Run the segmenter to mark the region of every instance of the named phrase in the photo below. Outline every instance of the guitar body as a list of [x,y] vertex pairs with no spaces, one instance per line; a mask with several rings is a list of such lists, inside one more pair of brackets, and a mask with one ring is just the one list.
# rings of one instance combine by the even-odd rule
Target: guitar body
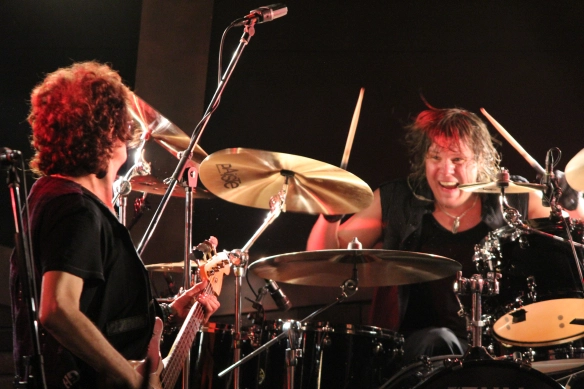
[[145,360],[137,361],[129,361],[133,368],[143,376],[146,376],[144,371],[146,366],[146,359],[151,361],[150,370],[148,374],[148,387],[152,389],[163,389],[160,377],[164,367],[160,351],[160,346],[163,329],[163,321],[156,316],[153,334],[148,346],[147,356]]

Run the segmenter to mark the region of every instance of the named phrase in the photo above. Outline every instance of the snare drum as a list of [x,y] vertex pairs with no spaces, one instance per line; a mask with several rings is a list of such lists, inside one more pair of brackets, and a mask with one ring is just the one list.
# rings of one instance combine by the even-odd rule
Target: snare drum
[[[300,342],[301,356],[295,369],[294,382],[296,388],[308,389],[319,388],[377,388],[399,369],[402,355],[403,336],[395,332],[377,327],[350,325],[333,325],[322,322],[302,324],[300,331]],[[258,388],[286,388],[287,374],[285,356],[285,351],[288,346],[287,338],[285,337],[259,356]],[[287,322],[279,321],[267,323],[264,327],[263,344],[282,332]]]
[[[493,326],[494,336],[503,343],[518,346],[533,347],[559,345],[584,337],[584,293],[577,266],[569,243],[534,233],[528,233],[508,226],[491,232],[481,244],[482,254],[489,253],[502,275],[499,295],[489,299],[486,310],[496,310],[493,314],[497,319]],[[552,224],[549,219],[537,219],[528,221],[532,228],[563,238],[567,236],[563,222]],[[583,230],[581,222],[571,222],[570,229],[575,242],[582,243]],[[577,247],[576,252],[582,258],[582,249]]]
[[561,385],[546,375],[525,365],[513,362],[493,360],[460,361],[460,356],[442,356],[433,358],[407,366],[383,385],[380,389],[434,389],[457,388],[497,388],[518,389],[522,388],[539,389],[562,389]]

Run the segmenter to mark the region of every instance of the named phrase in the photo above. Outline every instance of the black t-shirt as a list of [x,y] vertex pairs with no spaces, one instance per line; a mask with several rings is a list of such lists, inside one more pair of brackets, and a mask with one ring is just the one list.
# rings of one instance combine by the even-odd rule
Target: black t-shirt
[[[416,330],[430,326],[451,328],[456,335],[462,338],[466,338],[466,323],[464,318],[459,317],[457,313],[461,308],[452,287],[456,276],[454,275],[434,281],[409,285],[409,302],[400,330],[406,335]],[[468,277],[478,273],[473,262],[474,246],[487,236],[489,229],[483,221],[471,229],[454,234],[443,227],[438,223],[432,214],[429,213],[423,216],[420,244],[415,251],[443,256],[458,261],[462,266],[463,277]],[[470,312],[471,296],[459,296],[465,309]]]
[[[37,287],[40,291],[42,274],[48,271],[63,271],[82,278],[84,282],[79,308],[99,329],[113,346],[127,359],[140,359],[144,358],[152,331],[154,314],[147,272],[134,247],[128,231],[96,196],[70,180],[44,176],[33,185],[29,199],[32,247],[34,256]],[[96,383],[95,371],[62,347],[41,327],[41,346],[45,364],[45,374],[51,387],[58,387],[65,375],[75,368],[80,372],[81,380],[78,387],[94,387]],[[27,322],[28,313],[20,292],[21,284],[18,259],[15,254],[11,260],[11,290],[13,303],[14,331],[14,356],[18,371],[22,373],[20,363],[22,355],[30,355],[32,351]]]

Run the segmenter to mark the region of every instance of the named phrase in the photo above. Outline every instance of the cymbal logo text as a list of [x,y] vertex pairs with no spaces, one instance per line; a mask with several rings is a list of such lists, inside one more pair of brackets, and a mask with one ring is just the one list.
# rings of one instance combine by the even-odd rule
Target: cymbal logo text
[[231,164],[215,164],[221,177],[221,180],[224,181],[224,187],[228,189],[233,189],[238,187],[241,183],[241,179],[237,175],[238,170],[233,168]]

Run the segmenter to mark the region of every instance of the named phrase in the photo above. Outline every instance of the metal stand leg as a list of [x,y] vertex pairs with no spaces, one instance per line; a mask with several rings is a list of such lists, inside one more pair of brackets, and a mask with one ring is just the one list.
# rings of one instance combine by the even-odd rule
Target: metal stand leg
[[471,328],[472,338],[472,342],[471,346],[468,350],[463,359],[466,360],[472,360],[493,359],[488,352],[482,345],[482,331],[485,324],[482,318],[481,295],[495,295],[499,293],[499,274],[488,272],[486,281],[481,274],[475,274],[469,279],[462,277],[462,272],[457,272],[457,279],[454,285],[454,292],[462,295],[472,293],[472,299]]
[[288,329],[288,342],[289,348],[287,348],[285,353],[287,372],[287,389],[295,389],[295,370],[298,363],[298,358],[302,357],[302,350],[300,346],[300,334],[299,330],[300,322],[290,322],[290,326]]

